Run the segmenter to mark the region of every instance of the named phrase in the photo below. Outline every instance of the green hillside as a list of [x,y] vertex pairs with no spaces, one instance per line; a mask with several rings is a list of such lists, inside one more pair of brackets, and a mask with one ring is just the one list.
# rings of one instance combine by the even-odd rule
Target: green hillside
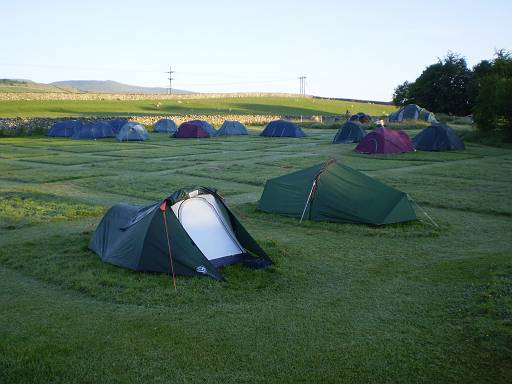
[[206,114],[269,114],[298,116],[303,115],[337,115],[344,114],[348,110],[352,112],[364,112],[374,116],[388,114],[396,109],[394,106],[335,100],[317,99],[306,97],[283,97],[269,96],[261,97],[252,96],[248,97],[230,97],[208,98],[203,97],[166,100],[46,100],[20,101],[0,101],[0,117],[14,117],[18,116],[33,117],[60,117],[64,116],[115,115]]
[[75,93],[80,91],[70,86],[57,86],[53,85],[34,82],[27,80],[0,79],[0,93],[64,93]]

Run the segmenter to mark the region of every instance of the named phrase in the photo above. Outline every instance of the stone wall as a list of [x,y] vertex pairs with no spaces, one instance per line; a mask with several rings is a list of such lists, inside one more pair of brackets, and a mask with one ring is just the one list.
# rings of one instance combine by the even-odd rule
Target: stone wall
[[134,116],[129,118],[129,120],[138,122],[148,126],[153,124],[158,120],[162,118],[169,118],[175,121],[178,125],[186,121],[195,120],[204,120],[209,122],[218,128],[226,120],[236,120],[241,122],[246,125],[263,125],[273,120],[284,118],[284,116],[274,115],[216,115],[194,114],[188,114],[186,115],[165,115],[157,116]]
[[46,100],[116,100],[120,101],[141,100],[170,100],[193,99],[224,98],[266,97],[310,97],[308,96],[300,96],[296,94],[276,93],[228,93],[218,94],[214,93],[208,94],[175,94],[171,95],[165,94],[118,94],[96,93],[23,93],[0,93],[0,101]]
[[184,115],[156,115],[134,116],[120,116],[82,117],[42,118],[17,117],[15,118],[0,118],[0,137],[4,136],[17,136],[39,134],[46,134],[49,128],[57,122],[61,121],[74,119],[89,122],[119,118],[125,118],[131,121],[137,122],[149,127],[153,126],[158,119],[167,118],[174,120],[178,125],[186,121],[195,120],[205,120],[209,122],[217,128],[220,127],[225,120],[237,120],[248,126],[261,126],[278,119],[285,119],[297,122],[322,122],[327,124],[331,124],[335,122],[334,116],[301,116],[301,117],[281,115],[257,115],[255,114],[247,115],[225,114],[219,115],[195,114],[188,114]]

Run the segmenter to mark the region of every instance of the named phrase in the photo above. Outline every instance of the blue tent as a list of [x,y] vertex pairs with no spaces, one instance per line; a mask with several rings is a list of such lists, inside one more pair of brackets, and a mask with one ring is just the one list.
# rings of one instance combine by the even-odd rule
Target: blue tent
[[457,150],[461,150],[465,149],[465,145],[452,128],[448,127],[447,125],[439,123],[435,123],[426,128],[416,135],[412,141],[413,145],[417,150],[428,151]]
[[301,128],[295,124],[289,121],[285,120],[276,120],[269,123],[261,133],[260,136],[275,137],[304,137],[305,135]]
[[81,128],[75,130],[72,138],[80,140],[83,139],[99,139],[103,138],[116,137],[112,127],[108,122],[104,121],[97,121],[92,123],[83,124]]
[[361,123],[354,121],[349,121],[342,125],[337,132],[333,140],[333,144],[341,143],[346,144],[360,142],[362,138],[366,137],[366,131],[362,127]]
[[144,141],[150,138],[148,133],[144,127],[140,124],[133,122],[127,122],[121,129],[116,136],[119,141]]
[[220,136],[243,135],[247,135],[249,134],[246,128],[241,122],[235,121],[226,120],[217,132],[216,136]]
[[202,128],[211,136],[215,136],[216,132],[215,128],[209,123],[207,121],[201,120],[193,120],[188,122],[188,123],[192,123],[196,125],[198,125]]
[[362,123],[367,123],[371,120],[371,116],[368,115],[362,112],[358,112],[350,117],[349,120],[350,121],[356,121]]
[[82,128],[82,122],[78,120],[67,120],[65,121],[61,121],[54,124],[48,131],[47,135],[51,137],[71,137],[75,132],[75,130]]
[[167,119],[161,119],[156,122],[156,123],[153,128],[153,132],[158,132],[173,133],[177,132],[177,126],[173,120]]
[[415,104],[408,104],[407,106],[403,107],[397,111],[390,114],[388,118],[389,122],[401,122],[405,120],[422,120],[431,123],[436,123],[437,121],[433,113]]
[[107,123],[111,125],[112,128],[114,133],[117,134],[120,130],[128,121],[127,119],[121,118],[119,119],[112,119],[107,121]]

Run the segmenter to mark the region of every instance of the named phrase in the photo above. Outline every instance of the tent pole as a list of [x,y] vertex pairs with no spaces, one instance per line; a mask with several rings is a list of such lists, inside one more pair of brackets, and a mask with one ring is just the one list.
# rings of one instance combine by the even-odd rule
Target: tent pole
[[319,172],[315,178],[313,183],[305,206],[302,214],[301,217],[299,224],[302,223],[303,218],[305,214],[308,204],[309,203],[316,185],[320,178],[324,171],[325,172],[328,166],[336,162],[336,160],[332,158],[328,160],[322,165],[322,166]]
[[167,242],[169,255],[170,265],[172,273],[173,280],[173,284],[175,291],[177,290],[176,285],[176,278],[174,270],[172,256],[170,242],[167,224],[165,212],[166,207],[165,205],[164,209],[161,209],[163,217],[164,224],[166,235]]
[[302,214],[301,217],[299,224],[302,223],[303,219],[304,216],[309,202],[312,195],[313,190],[316,184],[316,178],[313,183],[305,206]]

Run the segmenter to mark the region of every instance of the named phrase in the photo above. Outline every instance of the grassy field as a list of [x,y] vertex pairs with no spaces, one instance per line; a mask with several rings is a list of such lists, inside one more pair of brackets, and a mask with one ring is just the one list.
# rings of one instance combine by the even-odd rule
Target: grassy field
[[[149,142],[79,141],[38,137],[0,139],[0,383],[193,383],[283,383],[347,382],[352,383],[503,383],[512,381],[512,204],[512,150],[468,144],[466,151],[437,153],[420,152],[386,157],[371,157],[352,153],[353,145],[330,145],[334,130],[307,130],[307,139],[261,138],[253,128],[250,137],[178,140],[152,134]],[[228,281],[221,283],[210,279],[178,277],[176,293],[168,276],[133,272],[102,263],[86,246],[105,209],[117,202],[152,203],[178,187],[200,184],[217,188],[276,264],[267,270],[250,270],[234,265],[221,270]],[[419,210],[417,222],[379,227],[299,221],[256,211],[256,204],[266,179],[324,161],[332,157],[406,192],[427,211],[440,228],[431,225]],[[125,102],[101,104],[55,103],[20,105],[14,114],[67,114],[124,112]],[[231,108],[242,113],[246,107],[235,100],[221,104],[208,99],[185,105],[163,103],[165,112],[187,111],[209,102],[212,112]],[[307,104],[288,102],[288,110],[303,113],[334,113],[346,109],[333,102],[308,100]],[[142,113],[152,112],[145,102],[129,104]],[[278,113],[268,104],[257,100],[261,112]],[[1,116],[9,109],[1,102]]]
[[0,117],[48,117],[106,115],[122,115],[133,116],[137,115],[188,114],[272,114],[297,116],[304,115],[344,115],[347,109],[353,112],[363,112],[377,116],[390,113],[397,109],[393,106],[332,100],[295,97],[270,97],[248,97],[232,98],[228,97],[210,98],[199,97],[156,101],[151,100],[32,100],[0,101]]

